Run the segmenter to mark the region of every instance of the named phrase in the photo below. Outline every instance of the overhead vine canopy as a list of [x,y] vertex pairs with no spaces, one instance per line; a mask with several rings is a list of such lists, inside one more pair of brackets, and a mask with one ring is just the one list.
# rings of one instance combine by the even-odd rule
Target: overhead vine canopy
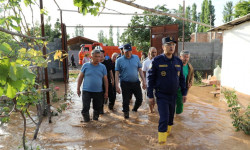
[[102,0],[98,2],[94,2],[93,0],[73,0],[74,4],[74,5],[78,7],[81,14],[82,13],[84,15],[88,14],[86,13],[91,13],[91,15],[95,15],[95,17],[98,13],[100,9],[100,7],[104,7],[107,1],[108,0]]

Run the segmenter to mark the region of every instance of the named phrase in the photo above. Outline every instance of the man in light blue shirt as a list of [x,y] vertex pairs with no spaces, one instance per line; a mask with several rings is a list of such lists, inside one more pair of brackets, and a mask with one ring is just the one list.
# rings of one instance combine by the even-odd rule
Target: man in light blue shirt
[[[83,105],[82,114],[85,122],[89,122],[90,120],[89,111],[90,107],[91,99],[93,99],[93,110],[94,108],[93,120],[98,120],[99,116],[99,113],[102,108],[103,99],[108,97],[108,87],[107,72],[106,67],[102,64],[100,62],[100,50],[94,50],[91,52],[92,58],[91,62],[85,63],[82,67],[80,75],[79,73],[77,88],[77,93],[79,97],[81,94],[80,87],[84,78],[83,86],[82,91],[82,97]],[[104,81],[105,88],[105,92],[104,94],[103,87],[103,82]]]
[[116,72],[115,76],[116,90],[120,95],[121,91],[119,85],[119,78],[120,80],[120,84],[122,91],[123,103],[123,107],[124,117],[125,119],[129,118],[129,105],[130,99],[133,93],[135,95],[136,99],[134,107],[132,111],[138,112],[137,111],[137,109],[141,106],[142,100],[142,93],[139,80],[138,73],[138,71],[140,75],[143,83],[143,89],[146,89],[146,83],[142,70],[142,66],[139,57],[136,55],[132,55],[132,48],[130,44],[127,44],[123,46],[124,54],[125,55],[116,60],[115,70]]

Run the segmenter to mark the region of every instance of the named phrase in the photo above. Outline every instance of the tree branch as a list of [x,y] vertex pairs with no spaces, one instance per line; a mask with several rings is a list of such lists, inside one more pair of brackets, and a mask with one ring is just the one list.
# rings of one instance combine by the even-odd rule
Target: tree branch
[[169,13],[167,13],[160,11],[150,8],[139,5],[129,1],[123,0],[113,0],[127,5],[128,5],[133,7],[147,11],[158,14],[168,16],[181,20],[187,21],[189,22],[198,24],[204,26],[208,27],[212,27],[212,28],[214,27],[207,24],[198,22],[185,18],[180,17]]
[[33,123],[37,125],[37,124],[34,120],[30,115],[27,109],[26,112],[28,116],[32,121]]
[[21,110],[20,112],[24,122],[24,126],[23,135],[22,139],[23,137],[23,148],[26,149],[25,140],[26,142],[26,118],[23,112]]
[[3,28],[4,27],[0,27],[0,31],[4,32],[8,34],[19,36],[24,38],[33,39],[46,39],[49,37],[33,37],[24,35],[19,33],[13,32]]
[[15,103],[11,111],[6,115],[0,115],[0,118],[5,117],[9,117],[14,110],[15,110],[16,105]]

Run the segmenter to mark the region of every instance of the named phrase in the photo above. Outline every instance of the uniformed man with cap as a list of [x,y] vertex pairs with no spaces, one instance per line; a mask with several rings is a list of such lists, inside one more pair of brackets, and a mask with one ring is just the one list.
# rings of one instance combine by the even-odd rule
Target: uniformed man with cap
[[186,99],[187,90],[185,84],[185,80],[182,69],[183,67],[182,61],[178,57],[174,56],[175,49],[176,43],[172,37],[166,37],[162,39],[162,46],[164,53],[154,58],[151,68],[149,71],[148,82],[148,92],[149,102],[153,101],[153,91],[155,88],[155,94],[156,98],[160,117],[158,129],[158,140],[160,144],[164,144],[167,140],[167,136],[170,134],[173,123],[174,118],[176,98],[177,92],[179,87],[181,88],[181,92],[183,96],[183,103]]
[[[115,77],[116,90],[120,95],[121,91],[119,86],[119,82],[122,90],[123,103],[123,107],[124,117],[125,119],[129,118],[129,104],[132,94],[134,94],[136,98],[136,99],[133,110],[131,111],[137,112],[138,108],[141,106],[142,102],[142,92],[139,79],[138,76],[138,71],[140,75],[141,76],[143,85],[143,89],[146,89],[146,81],[143,74],[142,69],[142,65],[138,56],[136,55],[132,55],[132,48],[130,44],[127,44],[123,46],[124,54],[123,56],[116,60],[115,69],[116,72]],[[120,83],[119,81],[120,78]]]
[[123,47],[124,45],[117,47],[119,48],[121,53],[116,57],[119,58],[124,55]]

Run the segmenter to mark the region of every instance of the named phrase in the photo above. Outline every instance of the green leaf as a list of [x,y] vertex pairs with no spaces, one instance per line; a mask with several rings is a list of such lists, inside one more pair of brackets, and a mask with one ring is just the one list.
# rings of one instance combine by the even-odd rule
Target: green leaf
[[32,61],[25,60],[21,62],[24,64],[22,65],[26,66],[30,66],[31,62]]
[[24,69],[24,76],[26,79],[28,81],[32,83],[34,83],[35,79],[35,74],[34,74],[30,71],[28,69]]
[[7,83],[7,89],[6,96],[10,98],[10,99],[14,98],[17,92],[17,90],[9,83]]
[[33,4],[32,1],[33,0],[24,0],[24,2],[25,6],[29,6],[27,5]]
[[17,79],[16,75],[17,73],[16,63],[15,62],[11,62],[9,74],[9,77],[14,81],[18,80]]
[[21,50],[17,50],[21,53],[24,53],[25,54],[27,50],[24,48],[19,49]]
[[5,112],[9,112],[10,111],[9,107],[4,107],[3,110]]
[[3,42],[0,46],[0,52],[1,52],[6,55],[8,55],[12,50],[12,49],[9,44],[8,44],[4,42],[4,44]]
[[21,27],[15,25],[11,23],[10,22],[10,26],[14,29],[19,32],[21,31]]
[[[6,19],[7,18],[0,18],[0,25],[3,25],[5,23]],[[0,14],[1,12],[1,7],[0,9]]]
[[3,123],[7,123],[9,121],[9,117],[3,117],[3,119],[2,117],[0,121]]
[[23,79],[24,70],[23,72],[24,69],[22,68],[24,67],[18,64],[16,66],[17,71],[16,75],[17,79],[21,80],[22,79]]
[[14,82],[12,81],[11,80],[11,85],[16,89],[21,92],[27,87],[27,83],[26,85],[25,82],[22,80],[18,80]]
[[41,9],[40,11],[40,15],[41,14],[47,15],[48,13],[49,12],[44,9]]
[[0,98],[3,94],[4,90],[4,88],[0,86]]
[[21,18],[15,17],[13,15],[12,19],[15,21],[16,21],[17,24],[20,24],[21,20]]
[[5,85],[6,84],[7,76],[8,78],[9,68],[9,60],[7,57],[6,59],[0,60],[0,84]]

